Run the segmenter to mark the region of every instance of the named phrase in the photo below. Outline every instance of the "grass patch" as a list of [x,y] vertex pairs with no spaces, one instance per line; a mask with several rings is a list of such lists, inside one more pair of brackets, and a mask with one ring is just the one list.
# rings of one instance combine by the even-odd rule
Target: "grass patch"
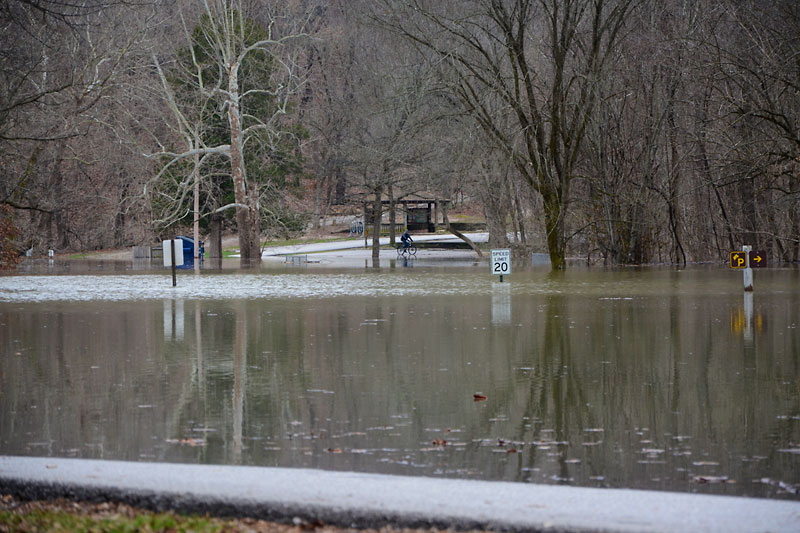
[[130,512],[109,505],[107,509],[96,510],[89,514],[58,509],[29,509],[18,511],[0,510],[0,530],[14,532],[33,532],[37,531],[60,532],[89,531],[95,532],[117,532],[121,533],[142,531],[217,532],[230,529],[230,524],[220,519],[197,516],[184,516],[173,513]]
[[353,240],[357,240],[351,237],[335,237],[337,238],[323,239],[307,239],[301,238],[285,240],[267,241],[261,245],[263,247],[273,247],[286,246],[332,242],[339,242]]
[[454,214],[450,213],[448,217],[450,222],[471,223],[486,223],[485,217],[473,215],[467,214]]
[[[269,248],[287,246],[333,242],[340,242],[354,240],[358,240],[351,237],[335,237],[337,238],[323,239],[305,239],[301,238],[285,240],[267,241],[261,244],[261,248]],[[240,255],[239,248],[224,249],[222,253],[223,258],[229,258]]]
[[388,526],[379,530],[371,529],[356,530],[348,528],[339,528],[318,522],[311,523],[298,519],[291,525],[244,517],[223,518],[206,515],[191,515],[172,512],[154,512],[115,502],[94,503],[59,499],[54,500],[22,501],[10,495],[0,494],[0,533],[22,533],[46,531],[56,533],[63,533],[76,531],[108,533],[149,532],[185,532],[208,533],[214,532],[239,533],[301,533],[311,531],[322,531],[328,533],[441,533],[436,529],[420,530],[395,528]]

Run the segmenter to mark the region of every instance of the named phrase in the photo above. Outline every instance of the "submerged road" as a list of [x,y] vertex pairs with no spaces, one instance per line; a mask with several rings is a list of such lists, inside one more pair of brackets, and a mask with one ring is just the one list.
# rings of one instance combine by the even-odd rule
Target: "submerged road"
[[[295,254],[303,254],[352,249],[365,248],[364,238],[338,241],[292,245],[288,246],[274,246],[265,248],[261,257],[280,256]],[[450,234],[420,234],[411,236],[415,242],[463,242],[458,238]],[[488,233],[465,233],[466,236],[476,243],[483,243],[488,242]],[[389,237],[383,237],[379,240],[381,245],[389,245]],[[369,248],[372,244],[372,239],[368,238],[366,243]],[[400,240],[399,234],[396,241]]]
[[151,509],[253,517],[290,523],[294,518],[347,527],[378,527],[384,525],[423,527],[502,529],[522,531],[606,532],[800,532],[800,502],[620,489],[600,489],[518,483],[435,478],[409,477],[301,469],[130,462],[72,459],[0,456],[0,492],[30,499],[63,497],[87,500],[111,500]]

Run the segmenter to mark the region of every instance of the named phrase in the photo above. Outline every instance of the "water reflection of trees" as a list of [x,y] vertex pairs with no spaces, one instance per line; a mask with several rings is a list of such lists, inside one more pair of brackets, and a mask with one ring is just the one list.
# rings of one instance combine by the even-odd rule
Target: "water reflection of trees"
[[[320,302],[240,302],[230,306],[210,304],[214,317],[201,314],[210,327],[202,336],[210,350],[206,399],[210,421],[207,462],[239,462],[408,472],[408,466],[392,468],[392,463],[433,464],[444,472],[482,471],[481,477],[537,481],[597,483],[616,486],[682,488],[695,474],[709,472],[741,479],[747,474],[739,459],[752,454],[761,432],[774,430],[774,424],[758,423],[772,407],[758,395],[759,382],[772,380],[769,375],[737,380],[729,365],[745,370],[751,363],[723,328],[713,327],[726,310],[716,302],[687,303],[680,298],[588,301],[574,296],[553,294],[541,296],[514,296],[511,324],[491,324],[491,302],[456,298],[428,302],[401,298]],[[445,427],[461,432],[449,438],[466,443],[460,454],[419,452]],[[497,438],[507,439],[520,448],[517,454],[490,453]],[[469,401],[472,391],[491,391],[486,407]],[[373,454],[331,454],[327,450],[367,449]]]
[[[2,321],[8,328],[0,328],[0,391],[0,437],[5,453],[41,454],[138,460],[156,457],[154,437],[165,433],[170,422],[169,414],[175,411],[177,395],[169,391],[165,376],[179,384],[190,379],[190,368],[166,350],[161,321],[161,302],[136,305],[109,303],[91,305],[66,303],[48,304],[31,304],[2,314]],[[20,356],[15,358],[5,356],[19,351]]]
[[[760,310],[770,317],[770,328],[754,338],[750,353],[728,326],[731,307],[739,304],[727,297],[698,299],[643,297],[607,299],[569,294],[516,292],[512,292],[510,316],[498,322],[491,296],[337,298],[328,300],[186,301],[183,338],[165,335],[163,303],[35,306],[26,313],[3,313],[0,346],[8,354],[22,346],[27,358],[0,357],[3,390],[0,405],[0,436],[4,452],[218,463],[283,465],[556,482],[681,489],[697,474],[723,474],[743,483],[754,476],[797,477],[791,454],[779,453],[774,443],[798,443],[798,352],[797,335],[782,335],[800,320],[797,294]],[[434,439],[444,439],[455,445],[431,450]],[[488,401],[473,403],[473,392],[486,392]],[[17,435],[25,435],[45,447],[32,448]]]
[[[517,297],[514,312],[535,318],[530,325],[536,340],[527,344],[528,357],[521,364],[531,368],[524,381],[513,381],[502,392],[501,404],[511,404],[523,397],[512,439],[529,445],[524,453],[513,460],[514,479],[540,481],[591,480],[615,486],[685,489],[693,479],[707,475],[750,481],[749,465],[768,432],[772,434],[768,403],[759,389],[775,379],[766,375],[750,380],[739,378],[749,367],[747,351],[732,344],[724,326],[715,326],[727,310],[719,302],[691,303],[676,297],[663,301],[635,299],[592,306],[578,298],[553,295],[531,300],[523,311]],[[725,492],[724,485],[710,490]],[[777,468],[768,468],[780,476]],[[509,342],[519,344],[519,337]]]

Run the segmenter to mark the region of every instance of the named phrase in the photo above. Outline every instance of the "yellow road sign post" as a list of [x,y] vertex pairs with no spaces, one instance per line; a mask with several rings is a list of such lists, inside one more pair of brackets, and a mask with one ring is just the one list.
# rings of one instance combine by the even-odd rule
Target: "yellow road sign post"
[[743,269],[743,274],[744,290],[748,292],[753,291],[753,275],[752,268],[763,268],[767,265],[766,253],[758,251],[752,251],[752,246],[744,245],[741,251],[731,251],[729,255],[729,260],[730,268],[735,269]]
[[744,291],[748,292],[753,291],[753,275],[750,263],[750,258],[752,250],[752,246],[744,245],[741,251],[734,251],[730,252],[730,267],[734,269],[743,269],[743,277]]

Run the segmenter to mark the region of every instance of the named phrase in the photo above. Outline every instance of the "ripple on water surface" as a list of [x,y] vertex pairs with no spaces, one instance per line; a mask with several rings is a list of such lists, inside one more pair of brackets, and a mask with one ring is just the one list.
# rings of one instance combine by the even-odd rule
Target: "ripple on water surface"
[[[727,276],[715,271],[678,271],[656,270],[643,272],[575,270],[555,275],[542,271],[532,271],[516,273],[508,283],[500,284],[482,268],[471,270],[442,271],[410,270],[390,270],[359,272],[288,272],[249,274],[178,275],[177,287],[173,287],[169,274],[0,276],[0,301],[14,302],[61,301],[117,301],[179,298],[185,299],[321,298],[347,296],[416,296],[483,295],[509,292],[513,294],[571,294],[612,301],[643,297],[674,295],[710,296],[741,294],[741,287]],[[775,279],[759,278],[760,289],[778,293],[789,293],[795,290],[796,280],[775,274]]]
[[490,291],[490,281],[477,282],[472,277],[441,276],[433,275],[424,277],[397,275],[393,276],[362,274],[277,274],[272,275],[226,275],[179,277],[177,287],[172,287],[170,276],[139,275],[19,276],[0,278],[0,301],[17,302],[52,301],[112,301],[175,298],[196,299],[308,298],[347,296],[382,296],[470,294]]

